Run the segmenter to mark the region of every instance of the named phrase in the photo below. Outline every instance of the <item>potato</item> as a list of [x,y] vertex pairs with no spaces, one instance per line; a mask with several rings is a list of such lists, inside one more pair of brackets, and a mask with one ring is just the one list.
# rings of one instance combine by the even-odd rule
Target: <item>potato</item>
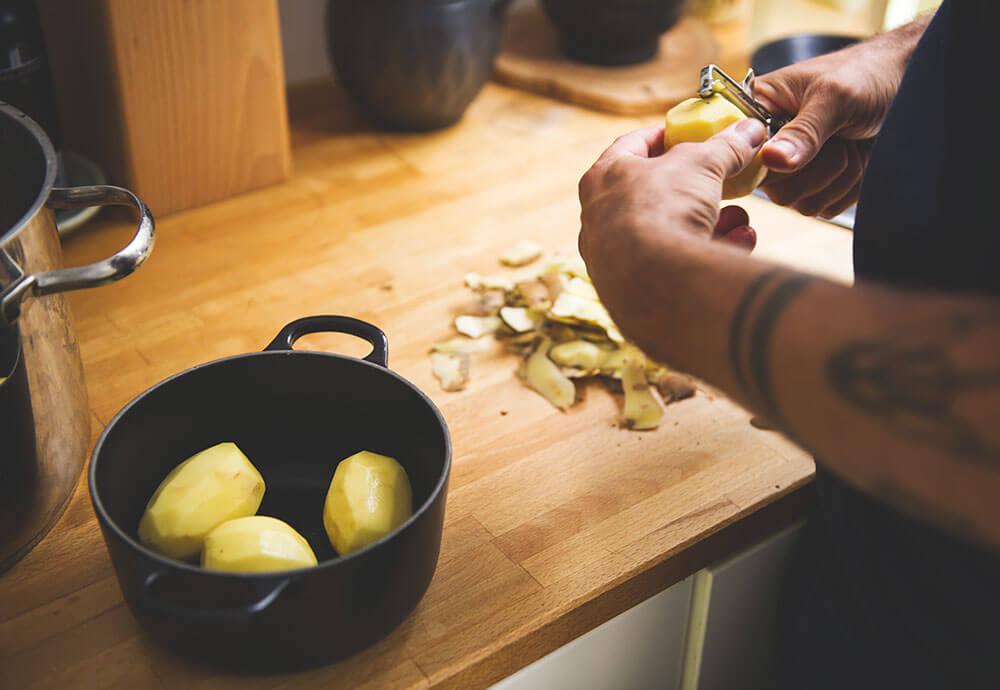
[[[684,101],[667,111],[664,135],[664,141],[666,148],[685,142],[702,142],[734,123],[743,119],[747,116],[721,95],[715,94],[708,99],[692,98]],[[748,195],[760,185],[767,173],[767,169],[763,165],[759,151],[757,155],[746,169],[737,175],[724,181],[722,199],[730,199]]]
[[200,553],[207,534],[226,521],[255,514],[265,493],[265,483],[259,472],[235,444],[226,442],[216,445],[192,456],[179,465],[163,480],[150,500],[141,519],[138,532],[141,542],[158,553],[177,559],[192,559]]
[[202,566],[209,569],[229,572],[250,573],[273,572],[315,566],[317,559],[307,541],[287,523],[272,517],[254,515],[230,520],[213,529],[205,538],[202,556]]
[[332,545],[340,555],[346,555],[380,539],[393,531],[412,515],[412,489],[404,468],[393,458],[367,451],[362,451],[345,459],[338,464],[327,494],[323,516],[325,529]]

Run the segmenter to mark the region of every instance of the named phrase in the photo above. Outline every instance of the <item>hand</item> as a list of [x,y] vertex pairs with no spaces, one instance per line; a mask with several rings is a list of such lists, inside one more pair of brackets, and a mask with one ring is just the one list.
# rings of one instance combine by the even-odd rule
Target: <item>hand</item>
[[663,154],[662,127],[639,130],[619,138],[584,175],[580,182],[581,218],[580,250],[592,279],[608,311],[627,335],[635,332],[629,327],[640,320],[643,309],[656,307],[647,303],[650,292],[643,283],[656,278],[656,270],[649,268],[656,256],[673,248],[678,241],[699,244],[714,237],[747,250],[753,249],[756,237],[745,211],[735,206],[719,210],[723,180],[741,171],[752,159],[766,136],[762,124],[749,118],[730,127],[705,142],[676,145]]
[[833,217],[855,203],[860,192],[861,180],[869,159],[871,140],[879,131],[902,77],[904,61],[899,60],[900,40],[893,40],[890,35],[837,52],[808,60],[759,77],[754,84],[755,96],[772,112],[795,116],[763,147],[762,158],[770,171],[762,188],[775,203],[793,207],[803,215]]

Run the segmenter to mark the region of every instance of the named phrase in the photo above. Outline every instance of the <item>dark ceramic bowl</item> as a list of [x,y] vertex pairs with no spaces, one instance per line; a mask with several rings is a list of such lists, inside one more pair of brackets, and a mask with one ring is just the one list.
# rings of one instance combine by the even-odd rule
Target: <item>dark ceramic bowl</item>
[[405,131],[425,131],[443,128],[458,121],[492,72],[499,45],[502,14],[508,0],[329,0],[327,15],[328,48],[341,82],[363,115],[372,123],[385,129]]
[[682,15],[686,4],[685,0],[540,0],[544,11],[560,32],[564,52],[574,60],[604,66],[620,66],[641,63],[657,55],[661,35],[675,25]]

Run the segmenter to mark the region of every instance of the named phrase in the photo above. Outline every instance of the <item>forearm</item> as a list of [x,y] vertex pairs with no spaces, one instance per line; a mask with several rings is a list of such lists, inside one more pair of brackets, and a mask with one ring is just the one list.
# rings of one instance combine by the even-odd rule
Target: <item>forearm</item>
[[901,68],[905,68],[916,46],[933,17],[933,12],[929,12],[908,23],[886,32],[878,34],[864,42],[864,45],[871,46],[884,53],[898,64]]
[[922,518],[963,533],[967,537],[1000,544],[1000,437],[993,419],[1000,408],[1000,310],[995,300],[908,294],[861,285],[852,288],[748,258],[719,247],[671,237],[642,273],[640,317],[622,327],[652,356],[706,379],[770,420],[839,475],[864,490]]

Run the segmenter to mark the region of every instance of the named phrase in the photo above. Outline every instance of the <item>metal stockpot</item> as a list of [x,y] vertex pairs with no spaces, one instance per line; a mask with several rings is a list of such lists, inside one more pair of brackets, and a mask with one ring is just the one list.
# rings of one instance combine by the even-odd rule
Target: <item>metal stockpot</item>
[[[53,188],[57,161],[50,141],[36,123],[15,108],[0,101],[0,571],[6,569],[33,547],[58,518],[72,494],[83,467],[90,438],[90,418],[82,365],[66,299],[60,292],[99,286],[123,278],[138,268],[153,250],[154,220],[144,203],[126,189],[109,186]],[[51,208],[100,206],[129,205],[139,212],[138,232],[127,246],[111,257],[86,266],[62,269],[61,248]]]

